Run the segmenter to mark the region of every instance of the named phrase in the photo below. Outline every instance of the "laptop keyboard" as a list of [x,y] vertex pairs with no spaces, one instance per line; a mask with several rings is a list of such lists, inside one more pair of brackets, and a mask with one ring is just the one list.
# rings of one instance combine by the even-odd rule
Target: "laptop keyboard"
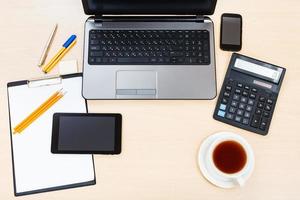
[[89,48],[88,63],[91,65],[136,65],[142,64],[143,65],[206,65],[210,64],[210,57],[209,34],[208,30],[91,30],[89,34]]

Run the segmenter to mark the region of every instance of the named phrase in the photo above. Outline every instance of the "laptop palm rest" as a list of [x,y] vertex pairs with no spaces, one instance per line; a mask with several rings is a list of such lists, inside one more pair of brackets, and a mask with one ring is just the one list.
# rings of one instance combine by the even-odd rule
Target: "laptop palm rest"
[[140,98],[156,98],[157,92],[157,72],[155,71],[117,71],[116,78],[116,97],[119,98],[133,99]]

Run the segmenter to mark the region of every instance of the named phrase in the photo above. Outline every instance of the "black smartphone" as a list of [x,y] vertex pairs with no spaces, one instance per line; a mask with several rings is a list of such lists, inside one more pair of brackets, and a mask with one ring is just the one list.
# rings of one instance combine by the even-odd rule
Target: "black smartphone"
[[242,47],[242,16],[238,14],[227,13],[223,13],[221,17],[221,28],[220,47],[222,50],[229,51],[240,51]]

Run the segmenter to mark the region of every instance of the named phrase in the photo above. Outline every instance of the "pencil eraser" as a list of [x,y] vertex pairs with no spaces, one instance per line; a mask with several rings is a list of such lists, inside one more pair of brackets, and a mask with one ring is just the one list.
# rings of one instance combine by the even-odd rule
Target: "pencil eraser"
[[77,60],[69,60],[65,61],[61,61],[59,64],[59,71],[60,75],[62,75],[76,73],[78,72],[77,64]]

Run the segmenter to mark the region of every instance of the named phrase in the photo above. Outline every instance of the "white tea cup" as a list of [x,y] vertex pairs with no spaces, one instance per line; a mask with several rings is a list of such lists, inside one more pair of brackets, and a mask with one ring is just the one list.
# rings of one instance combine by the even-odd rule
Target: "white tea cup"
[[[244,176],[242,176],[248,173],[249,165],[253,165],[255,163],[251,163],[249,162],[254,162],[254,159],[248,159],[250,158],[250,154],[253,154],[252,151],[251,147],[245,139],[238,135],[233,134],[230,136],[222,136],[222,135],[213,141],[208,150],[207,162],[209,167],[216,173],[220,176],[227,179],[231,180],[234,184],[241,186],[244,186],[245,183]],[[227,173],[218,168],[218,167],[215,162],[213,156],[214,156],[214,152],[218,146],[222,143],[226,142],[230,141],[238,143],[243,149],[243,153],[245,153],[246,159],[245,163],[244,164],[241,169],[233,173]]]

